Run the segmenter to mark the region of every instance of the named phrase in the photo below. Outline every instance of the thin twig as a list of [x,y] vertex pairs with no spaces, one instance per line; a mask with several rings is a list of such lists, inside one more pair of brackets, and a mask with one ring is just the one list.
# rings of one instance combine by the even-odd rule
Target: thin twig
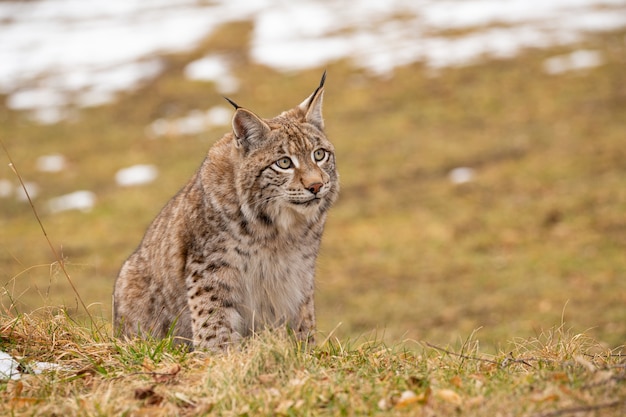
[[10,163],[10,167],[17,177],[30,205],[32,211],[53,254],[57,262],[64,274],[71,287],[96,330],[101,339],[103,337],[100,331],[87,307],[75,286],[66,268],[63,260],[55,249],[50,239],[34,205],[22,178],[14,162],[13,161],[9,152],[1,138],[0,139],[0,143]]
[[626,407],[626,401],[622,400],[617,400],[612,402],[599,404],[566,408],[545,412],[535,413],[530,416],[532,417],[557,417],[572,414],[596,411],[612,408]]
[[527,362],[535,359],[516,359],[511,356],[510,358],[506,358],[500,362],[494,360],[461,354],[454,352],[450,351],[435,345],[428,342],[423,342],[428,346],[432,348],[453,356],[455,356],[464,359],[480,361],[492,364],[497,365],[503,368],[507,366],[512,363],[519,363],[527,366],[533,368],[533,365]]
[[499,365],[499,362],[493,360],[471,356],[456,353],[445,349],[435,345],[428,342],[424,342],[426,345],[432,348],[450,355],[458,357],[465,359],[480,361],[489,363],[497,365]]
[[[133,372],[121,375],[116,376],[111,378],[111,380],[117,380],[135,376],[150,376],[155,379],[158,379],[159,377],[174,378],[180,373],[181,369],[180,365],[177,365],[172,371],[168,372],[147,371],[143,371]],[[159,382],[165,382],[163,381],[156,381]]]

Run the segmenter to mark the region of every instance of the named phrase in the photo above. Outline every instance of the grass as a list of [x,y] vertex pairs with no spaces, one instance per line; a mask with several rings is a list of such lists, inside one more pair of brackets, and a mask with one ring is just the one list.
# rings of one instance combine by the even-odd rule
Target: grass
[[[181,72],[187,62],[208,52],[228,53],[235,62],[242,88],[232,99],[266,117],[298,103],[317,85],[322,69],[284,75],[250,62],[247,56],[251,25],[245,22],[224,27],[191,54],[162,57],[169,70],[151,84],[122,96],[116,104],[81,111],[75,119],[52,126],[40,126],[0,105],[0,135],[23,177],[42,186],[35,203],[49,236],[94,320],[89,320],[51,252],[29,207],[12,199],[0,199],[0,348],[23,361],[52,361],[65,367],[55,372],[25,377],[21,382],[0,383],[1,415],[193,415],[211,412],[226,415],[343,415],[383,413],[393,415],[576,415],[622,415],[624,410],[624,359],[619,353],[626,340],[626,145],[626,49],[623,31],[591,36],[577,45],[528,51],[515,58],[434,71],[419,64],[398,68],[392,78],[376,78],[344,61],[329,65],[324,109],[329,136],[336,146],[343,194],[329,219],[318,265],[317,309],[320,333],[330,335],[329,341],[307,352],[276,336],[263,335],[238,352],[214,357],[180,351],[166,342],[122,342],[109,339],[110,294],[119,266],[138,243],[148,223],[197,168],[206,150],[227,130],[227,126],[189,137],[146,138],[145,129],[156,117],[173,118],[224,103],[212,84],[186,81]],[[598,68],[555,76],[542,72],[544,59],[580,48],[600,50],[606,63]],[[46,199],[79,189],[94,190],[99,200],[92,212],[45,213]],[[135,163],[153,163],[161,170],[158,181],[145,187],[120,189],[113,184],[115,171]],[[58,174],[43,174],[34,169],[37,156],[59,152],[68,157],[70,168]],[[463,165],[474,169],[477,175],[471,183],[455,185],[448,180],[449,170]],[[8,164],[0,164],[0,178],[17,181]]]
[[3,415],[22,416],[102,416],[117,415],[140,416],[230,415],[234,416],[317,415],[341,416],[358,415],[524,415],[538,417],[573,415],[621,415],[626,408],[625,357],[606,349],[581,334],[571,334],[562,327],[553,329],[536,338],[518,341],[509,352],[494,355],[481,353],[478,342],[471,337],[454,350],[420,342],[409,342],[404,345],[389,346],[380,341],[343,341],[331,336],[318,347],[307,349],[277,333],[264,333],[247,342],[242,348],[225,355],[210,355],[177,348],[171,340],[123,342],[101,337],[108,327],[105,322],[92,323],[91,327],[75,323],[65,311],[42,310],[37,312],[3,319],[0,348],[19,359],[24,370],[36,361],[50,361],[60,365],[59,369],[38,374],[25,374],[20,380],[5,382],[0,393]]

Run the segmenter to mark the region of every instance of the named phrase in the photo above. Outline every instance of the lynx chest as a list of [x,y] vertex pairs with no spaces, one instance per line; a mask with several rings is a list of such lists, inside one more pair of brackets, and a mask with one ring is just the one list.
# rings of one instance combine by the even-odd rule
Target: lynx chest
[[245,332],[259,330],[265,327],[275,327],[292,321],[298,315],[298,311],[306,296],[312,291],[314,284],[314,259],[307,259],[298,248],[287,248],[280,250],[269,248],[257,248],[248,259],[242,262],[240,271],[242,282],[242,306],[240,312],[244,320]]

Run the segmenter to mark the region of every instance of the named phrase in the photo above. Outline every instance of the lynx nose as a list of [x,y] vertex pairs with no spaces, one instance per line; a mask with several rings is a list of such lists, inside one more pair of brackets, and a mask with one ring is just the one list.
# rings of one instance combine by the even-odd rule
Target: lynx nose
[[315,195],[317,195],[321,189],[323,185],[321,182],[318,182],[311,184],[306,187],[308,191],[309,191]]

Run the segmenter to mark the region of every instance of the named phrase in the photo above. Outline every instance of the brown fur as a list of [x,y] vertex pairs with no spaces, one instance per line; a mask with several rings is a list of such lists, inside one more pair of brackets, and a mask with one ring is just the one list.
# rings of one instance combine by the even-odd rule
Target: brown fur
[[170,200],[149,227],[140,245],[123,265],[114,287],[114,325],[120,334],[130,336],[147,334],[161,339],[169,332],[201,349],[222,349],[265,327],[289,326],[301,340],[312,341],[315,327],[314,294],[314,269],[327,212],[336,199],[339,189],[333,146],[325,136],[322,115],[323,79],[318,89],[300,105],[269,120],[263,120],[248,110],[237,106],[233,119],[233,132],[226,135],[212,147],[202,165],[184,188]]

